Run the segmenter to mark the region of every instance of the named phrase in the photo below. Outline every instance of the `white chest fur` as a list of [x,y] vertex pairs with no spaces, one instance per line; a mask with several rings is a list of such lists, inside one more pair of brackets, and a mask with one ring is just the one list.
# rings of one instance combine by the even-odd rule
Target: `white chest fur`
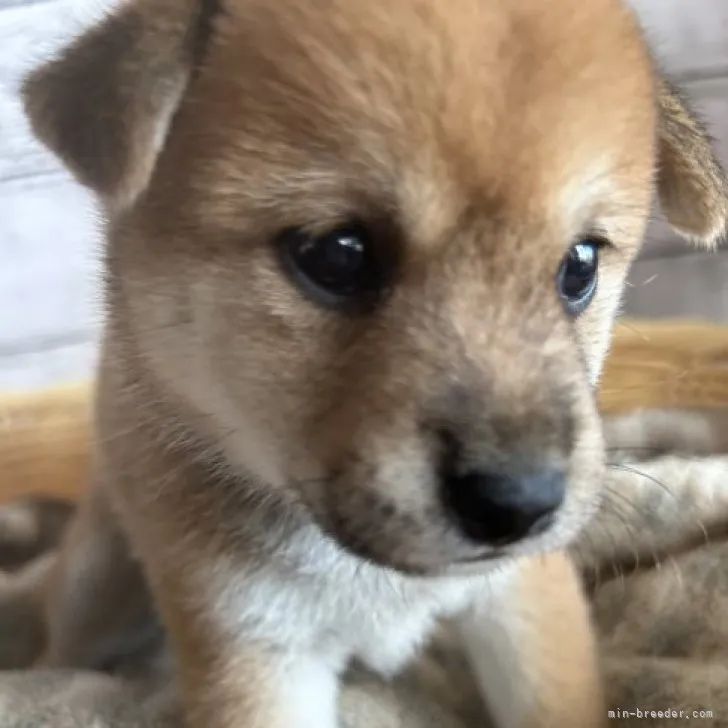
[[219,566],[212,581],[209,573],[204,576],[208,597],[213,595],[218,626],[222,624],[229,640],[251,639],[268,642],[286,649],[323,658],[335,669],[340,669],[350,659],[356,657],[375,671],[386,674],[394,672],[410,659],[430,633],[436,620],[464,609],[477,593],[492,586],[485,576],[421,578],[410,577],[366,563],[348,554],[318,531],[313,529],[298,532],[291,540],[254,566],[231,562]]

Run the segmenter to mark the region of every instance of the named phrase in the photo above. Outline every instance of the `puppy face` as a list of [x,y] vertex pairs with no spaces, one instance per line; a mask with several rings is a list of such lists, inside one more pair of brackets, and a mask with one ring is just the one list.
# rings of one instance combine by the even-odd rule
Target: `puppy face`
[[[657,178],[668,215],[692,238],[713,239],[725,220],[725,184],[704,136],[676,95],[654,78],[653,67],[632,16],[615,0],[554,0],[547,9],[525,0],[315,0],[226,0],[216,9],[201,1],[135,0],[27,81],[26,100],[36,131],[106,203],[110,215],[109,254],[111,326],[126,330],[151,371],[199,414],[200,427],[225,449],[228,460],[264,492],[298,500],[328,533],[358,554],[406,571],[429,573],[460,563],[563,546],[584,523],[598,501],[603,455],[594,391],[626,273],[641,241]],[[102,85],[104,110],[82,111],[81,92]]]

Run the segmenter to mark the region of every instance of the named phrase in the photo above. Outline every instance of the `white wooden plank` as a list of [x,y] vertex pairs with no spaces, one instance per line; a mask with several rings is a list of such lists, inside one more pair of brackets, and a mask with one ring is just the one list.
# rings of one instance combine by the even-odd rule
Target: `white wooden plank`
[[676,317],[706,319],[728,324],[728,252],[718,253],[702,253],[670,258],[663,258],[639,261],[635,265],[631,273],[625,299],[625,310],[628,315],[655,318],[669,318]]
[[698,74],[707,72],[714,73],[728,70],[728,0],[630,0],[641,18],[644,26],[658,57],[670,71],[681,73]]
[[92,200],[80,187],[63,178],[36,178],[0,183],[0,347],[21,346],[29,349],[35,340],[88,331],[94,327],[98,312],[97,289],[98,259],[96,245],[98,237]]
[[17,83],[24,73],[43,60],[51,56],[96,19],[102,17],[104,13],[116,0],[49,0],[45,2],[26,4],[16,4],[0,9],[0,85],[10,86]]
[[97,341],[90,339],[89,340],[56,347],[48,350],[23,352],[16,355],[0,357],[0,392],[17,391],[27,391],[60,384],[85,381],[93,377],[98,353]]

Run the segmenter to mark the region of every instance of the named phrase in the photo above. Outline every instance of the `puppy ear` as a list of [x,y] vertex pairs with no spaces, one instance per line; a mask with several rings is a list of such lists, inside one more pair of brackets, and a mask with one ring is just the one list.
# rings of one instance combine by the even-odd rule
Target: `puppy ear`
[[659,79],[658,86],[659,122],[658,137],[659,171],[657,180],[660,203],[667,220],[678,233],[695,243],[713,246],[725,231],[728,218],[728,182],[725,173],[715,155],[710,138],[700,122],[677,91],[666,79]]
[[148,184],[155,162],[205,39],[212,13],[210,0],[125,0],[112,14],[77,39],[56,58],[31,73],[24,82],[22,92],[26,111],[35,135],[62,160],[78,181],[95,191],[111,209],[130,205]]

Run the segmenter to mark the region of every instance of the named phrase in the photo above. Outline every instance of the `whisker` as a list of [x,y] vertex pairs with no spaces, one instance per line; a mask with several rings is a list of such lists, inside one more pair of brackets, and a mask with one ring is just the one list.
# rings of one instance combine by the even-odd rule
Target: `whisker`
[[[627,534],[627,545],[633,557],[635,569],[639,568],[640,562],[640,555],[635,534],[628,521],[628,515],[618,509],[615,503],[611,503],[609,508],[606,512],[617,518]],[[618,544],[612,531],[608,530],[603,523],[602,527],[609,536],[614,548],[614,554],[619,552]],[[614,558],[612,562],[614,565]]]
[[[629,324],[623,320],[618,321],[618,325],[634,333],[641,338],[643,342],[649,342],[650,338],[648,334]],[[631,287],[635,287],[635,284],[631,283],[630,284]]]
[[618,463],[616,464],[610,464],[609,467],[613,469],[628,472],[643,477],[661,488],[666,493],[672,497],[677,501],[677,497],[675,495],[664,482],[660,481],[659,479],[632,466],[622,463]]
[[[596,570],[597,576],[596,588],[602,585],[605,571],[605,567],[608,567],[612,575],[611,579],[618,578],[622,585],[622,590],[626,589],[626,577],[621,564],[612,556],[606,565],[602,565]],[[600,524],[601,529],[613,546],[614,554],[618,551],[616,538],[613,532],[607,528],[605,524]]]
[[[623,464],[610,465],[611,469],[619,470],[633,474],[644,478],[656,485],[660,487],[665,494],[671,497],[676,510],[680,510],[681,506],[690,505],[685,503],[671,490],[667,484],[657,478],[634,467],[621,463]],[[702,520],[692,511],[688,507],[687,512],[691,514],[692,520],[702,534],[704,546],[708,544],[712,541],[709,532]],[[616,492],[611,488],[609,488],[610,492]],[[636,507],[636,503],[631,505]]]

